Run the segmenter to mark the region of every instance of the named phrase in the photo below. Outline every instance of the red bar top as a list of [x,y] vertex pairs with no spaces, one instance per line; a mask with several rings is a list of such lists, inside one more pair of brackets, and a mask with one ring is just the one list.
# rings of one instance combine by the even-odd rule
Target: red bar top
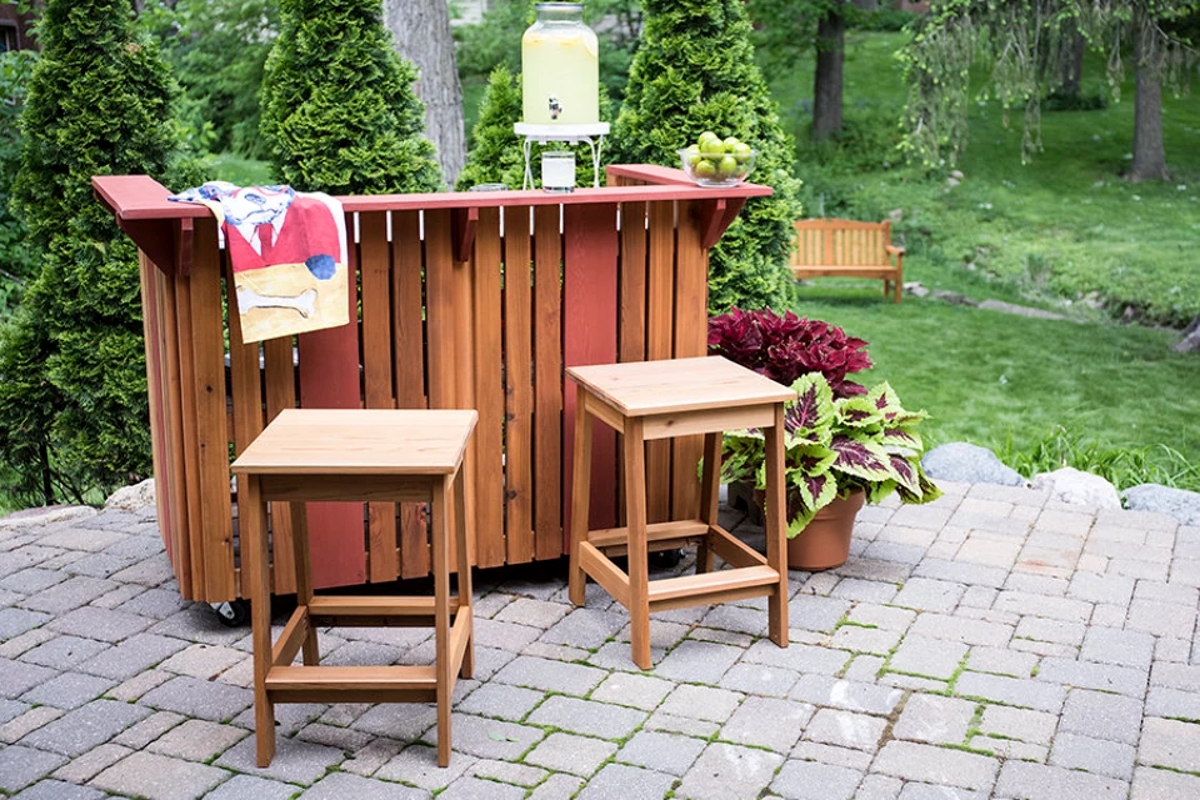
[[[579,188],[570,193],[549,193],[539,190],[512,190],[488,192],[448,192],[436,193],[342,196],[337,198],[347,212],[359,212],[447,208],[456,209],[513,206],[567,205],[640,201],[689,200],[737,200],[772,195],[771,187],[749,183],[728,187],[701,187],[693,183],[681,170],[649,165],[614,165],[606,168],[609,175],[644,181],[651,185],[593,188]],[[123,176],[93,176],[92,181],[96,194],[121,221],[140,220],[198,218],[210,216],[208,209],[198,204],[176,202],[168,199],[172,192],[147,175],[127,175]]]

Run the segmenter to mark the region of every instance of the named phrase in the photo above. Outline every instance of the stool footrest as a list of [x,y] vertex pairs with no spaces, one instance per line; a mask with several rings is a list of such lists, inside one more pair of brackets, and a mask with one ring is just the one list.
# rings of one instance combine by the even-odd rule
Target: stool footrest
[[416,666],[292,666],[271,668],[264,683],[268,693],[274,700],[281,702],[424,702],[436,700],[437,681],[435,667],[431,665]]
[[[350,596],[316,595],[308,605],[311,616],[337,617],[348,616],[432,616],[435,612],[435,598],[431,596]],[[459,598],[449,597],[450,613],[457,613],[459,606]]]
[[766,595],[778,591],[780,583],[779,571],[767,566],[752,566],[651,581],[648,587],[650,611],[654,611],[722,602]]
[[[709,525],[699,520],[685,520],[647,524],[647,541],[653,550],[655,544],[665,544],[665,546],[676,546],[675,540],[685,541],[690,540],[698,540],[706,535],[710,529]],[[594,546],[601,549],[619,546],[623,547],[627,546],[628,534],[628,527],[613,528],[588,531],[588,541]]]

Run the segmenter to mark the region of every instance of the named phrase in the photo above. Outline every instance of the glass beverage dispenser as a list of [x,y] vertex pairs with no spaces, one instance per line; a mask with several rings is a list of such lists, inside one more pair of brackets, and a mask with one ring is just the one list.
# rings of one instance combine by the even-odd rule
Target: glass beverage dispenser
[[598,97],[599,76],[598,65],[598,42],[595,34],[582,20],[583,2],[540,2],[535,5],[536,22],[524,32],[522,44],[523,122],[530,125],[595,125],[599,120]]

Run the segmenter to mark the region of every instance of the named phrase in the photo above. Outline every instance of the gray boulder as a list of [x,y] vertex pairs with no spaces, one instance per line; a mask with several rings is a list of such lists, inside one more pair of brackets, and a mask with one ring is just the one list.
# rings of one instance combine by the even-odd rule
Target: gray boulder
[[922,467],[931,478],[964,483],[987,483],[1021,487],[1026,481],[1019,473],[1002,463],[992,451],[982,447],[966,443],[951,443],[932,448],[922,457]]
[[1033,488],[1047,491],[1049,499],[1067,503],[1103,509],[1118,509],[1122,507],[1120,497],[1115,487],[1103,477],[1069,467],[1037,475],[1033,481]]
[[148,478],[137,484],[120,488],[106,500],[105,508],[130,511],[137,511],[143,508],[155,506],[156,502],[155,487],[155,482],[154,478]]
[[1188,525],[1200,525],[1200,493],[1172,488],[1156,484],[1140,484],[1124,491],[1127,509],[1160,513],[1171,516]]

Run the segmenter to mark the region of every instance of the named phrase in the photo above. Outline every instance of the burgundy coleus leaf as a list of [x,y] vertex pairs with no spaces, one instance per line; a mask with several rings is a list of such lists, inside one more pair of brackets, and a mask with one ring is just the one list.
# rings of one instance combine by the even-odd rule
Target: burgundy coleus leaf
[[878,413],[868,399],[859,397],[860,398],[842,398],[836,402],[838,419],[843,425],[852,428],[865,428],[869,426],[876,425],[881,421]]
[[891,453],[889,457],[894,478],[898,485],[916,494],[920,493],[920,479],[917,467],[904,456]]
[[918,453],[923,449],[923,444],[920,436],[916,433],[905,428],[887,427],[880,432],[878,439],[880,445],[890,452],[900,451]]
[[800,377],[791,387],[797,394],[797,399],[789,404],[785,411],[785,430],[806,437],[825,438],[834,418],[834,409],[831,390],[828,384],[818,372]]
[[884,449],[874,442],[843,435],[835,435],[830,446],[837,454],[837,458],[833,465],[833,469],[867,481],[883,481],[893,477],[891,470],[890,456]]

